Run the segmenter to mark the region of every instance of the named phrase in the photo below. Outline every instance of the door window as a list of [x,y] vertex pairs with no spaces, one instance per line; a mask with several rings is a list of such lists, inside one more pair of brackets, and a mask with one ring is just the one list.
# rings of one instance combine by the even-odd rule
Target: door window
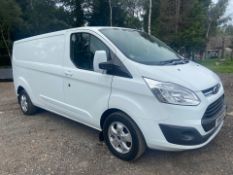
[[110,56],[110,51],[109,49],[101,40],[94,36],[90,34],[86,33],[76,33],[71,35],[70,44],[70,56],[72,61],[75,66],[81,69],[83,69],[93,71],[93,63],[95,52],[99,50],[105,50],[108,56],[108,60]]

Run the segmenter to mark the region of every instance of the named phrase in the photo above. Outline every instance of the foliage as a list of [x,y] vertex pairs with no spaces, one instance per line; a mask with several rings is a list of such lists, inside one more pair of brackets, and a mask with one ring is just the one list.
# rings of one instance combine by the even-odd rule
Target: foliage
[[229,25],[227,25],[225,29],[225,31],[226,35],[230,35],[233,36],[233,25],[231,24]]
[[[157,17],[157,21],[155,20],[157,24],[153,25],[155,29],[154,29],[152,33],[158,36],[172,47],[181,52],[189,53],[193,52],[202,51],[205,44],[205,36],[206,28],[207,12],[210,1],[204,0],[191,0],[193,1],[187,0],[165,0],[157,2],[159,4],[160,3],[160,14],[155,14]],[[158,10],[156,9],[153,11],[157,12]]]
[[0,56],[3,51],[2,47],[6,49],[8,55],[11,56],[10,49],[11,51],[10,43],[11,45],[10,34],[10,33],[13,27],[20,23],[21,19],[20,20],[21,11],[19,7],[14,0],[8,0],[6,1],[0,1],[0,8],[1,6],[0,13],[0,46],[2,46],[0,52]]
[[[142,0],[111,0],[112,8],[112,15],[113,13],[112,20],[112,25],[115,26],[127,27],[136,28],[141,28],[142,25],[139,16],[140,11],[143,11],[142,6]],[[86,10],[87,9],[89,9],[88,13],[86,13],[87,21],[90,26],[109,26],[110,24],[110,18],[109,20],[110,12],[109,1],[107,0],[90,0],[85,3]]]
[[[151,28],[151,33],[159,38],[181,53],[186,53],[189,57],[192,53],[203,52],[208,41],[209,36],[217,34],[218,26],[224,24],[230,17],[223,17],[229,0],[219,0],[217,4],[212,4],[210,0],[152,0],[151,26],[148,28],[149,10],[149,0],[1,0],[0,3],[0,50],[0,55],[7,51],[9,56],[13,41],[27,37],[40,34],[74,27],[78,27],[87,25],[92,26],[107,26],[111,25],[116,26],[140,29],[147,31]],[[230,25],[226,31],[232,32]]]
[[174,42],[175,47],[180,48],[184,48],[186,52],[193,52],[202,51],[204,47],[205,43],[205,28],[206,30],[205,24],[206,18],[205,14],[206,6],[198,0],[193,0],[192,3],[191,7],[186,10],[182,15],[182,20],[183,22],[180,29],[177,34],[177,37]]
[[59,19],[62,20],[67,26],[71,27],[79,27],[85,24],[84,11],[82,5],[84,1],[82,0],[54,0],[54,2],[53,7],[57,8],[57,12],[59,16],[58,20]]
[[2,27],[3,25],[9,28],[11,27],[20,21],[19,16],[21,15],[21,11],[18,5],[14,0],[9,0],[5,1],[0,1],[0,8],[1,6],[0,15],[0,23]]
[[[158,19],[160,15],[160,4],[161,6],[160,0],[153,0],[152,3],[152,13],[151,30],[152,34],[157,35],[158,35],[159,25],[160,27],[159,23],[159,20]],[[149,5],[148,1],[145,1],[143,5],[144,5],[145,13],[143,18],[144,23],[144,27],[145,31],[149,32],[147,31],[148,29],[148,19],[147,21],[148,17],[149,9]]]
[[224,17],[224,14],[226,10],[229,0],[220,0],[215,4],[211,4],[208,11],[208,26],[206,36],[208,38],[210,34],[214,35],[217,30],[217,27],[220,25],[225,23],[230,20],[230,17],[228,16]]
[[59,6],[56,5],[56,1],[52,0],[39,0],[41,1],[33,0],[17,0],[17,1],[23,12],[22,16],[23,22],[20,27],[21,28],[15,28],[13,35],[13,39],[15,40],[35,35],[51,32],[58,30],[61,30],[70,27],[70,23],[72,22],[66,19],[70,16],[64,11],[63,7]]
[[92,9],[90,15],[89,21],[89,25],[94,26],[108,26],[109,24],[109,10],[108,1],[106,0],[90,0],[89,3],[89,8],[91,8]]

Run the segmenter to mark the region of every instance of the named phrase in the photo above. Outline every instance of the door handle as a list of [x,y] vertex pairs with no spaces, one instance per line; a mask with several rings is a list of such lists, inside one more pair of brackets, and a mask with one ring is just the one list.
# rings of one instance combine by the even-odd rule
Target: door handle
[[74,76],[72,75],[74,74],[70,71],[66,71],[64,72],[65,76],[70,77]]

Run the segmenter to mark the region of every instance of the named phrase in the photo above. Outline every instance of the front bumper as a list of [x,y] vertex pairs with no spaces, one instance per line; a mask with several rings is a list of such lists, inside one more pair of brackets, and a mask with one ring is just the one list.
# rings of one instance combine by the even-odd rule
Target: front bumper
[[205,143],[216,131],[219,128],[216,128],[210,132],[206,135],[202,136],[195,128],[189,127],[183,127],[179,126],[167,125],[160,124],[160,127],[166,139],[169,143],[180,145],[187,145],[191,146],[198,145]]
[[210,136],[208,133],[208,136],[202,136],[202,138],[201,140],[197,140],[201,143],[199,144],[197,144],[197,142],[193,146],[193,143],[187,144],[182,143],[183,145],[176,144],[170,143],[167,141],[150,140],[149,144],[148,145],[149,148],[158,150],[169,151],[179,151],[190,150],[197,149],[203,147],[213,140],[218,134],[223,126],[224,122],[223,120],[218,127],[212,132],[211,132]]
[[[196,107],[187,107],[167,105],[166,107],[169,108],[167,115],[171,114],[172,116],[165,120],[161,120],[154,123],[149,123],[149,121],[143,124],[147,127],[144,130],[151,133],[150,138],[146,138],[147,144],[149,148],[162,150],[169,151],[180,151],[185,150],[196,149],[204,146],[210,142],[219,132],[223,126],[225,114],[225,110],[221,110],[226,108],[225,103],[221,103],[222,108],[215,105],[217,100],[223,98],[223,93],[217,95],[208,102],[204,103]],[[214,111],[215,115],[206,115],[213,111]],[[153,129],[155,134],[153,137],[151,132]],[[211,109],[207,107],[212,106]],[[218,110],[212,110],[217,108]],[[175,110],[169,110],[174,109]]]
[[201,121],[203,129],[208,133],[205,135],[201,135],[199,131],[196,129],[192,127],[188,127],[171,125],[163,124],[159,124],[161,130],[164,136],[169,143],[180,145],[197,145],[205,143],[216,131],[221,123],[223,122],[226,114],[226,106],[224,102],[224,95],[217,100],[213,103],[209,105]]

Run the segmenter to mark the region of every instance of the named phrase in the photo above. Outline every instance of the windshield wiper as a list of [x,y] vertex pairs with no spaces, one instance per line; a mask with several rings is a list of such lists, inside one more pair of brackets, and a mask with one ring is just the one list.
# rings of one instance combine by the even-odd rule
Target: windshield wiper
[[185,64],[189,62],[189,60],[185,59],[170,59],[172,60],[161,61],[157,64],[162,65],[172,65]]

